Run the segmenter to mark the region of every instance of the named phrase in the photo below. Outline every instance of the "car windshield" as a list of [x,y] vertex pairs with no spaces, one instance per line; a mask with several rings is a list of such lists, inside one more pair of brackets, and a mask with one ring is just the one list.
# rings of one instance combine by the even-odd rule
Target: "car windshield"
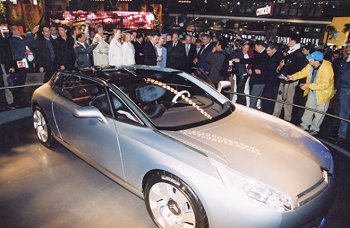
[[154,74],[149,74],[149,76],[138,76],[130,78],[126,80],[120,80],[114,84],[126,94],[149,118],[158,129],[173,130],[177,130],[184,129],[215,121],[229,115],[235,109],[231,102],[223,98],[207,85],[187,74],[179,72],[159,72]]

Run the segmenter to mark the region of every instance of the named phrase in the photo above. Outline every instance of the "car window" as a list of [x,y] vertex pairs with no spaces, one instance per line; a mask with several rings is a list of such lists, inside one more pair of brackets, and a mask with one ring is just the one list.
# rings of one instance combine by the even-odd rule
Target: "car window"
[[134,113],[125,105],[123,101],[119,98],[112,92],[110,92],[110,96],[112,105],[113,112],[114,110],[115,119],[122,122],[131,124],[142,125],[141,121],[140,121]]
[[95,82],[79,76],[71,75],[61,75],[60,80],[61,90],[60,94],[64,97],[81,106],[93,106],[99,109],[101,113],[107,116],[112,116],[111,107],[108,99],[106,93],[105,87]]
[[220,102],[207,91],[195,83],[192,78],[188,78],[176,73],[159,73],[148,76],[129,78],[126,80],[117,82],[116,86],[120,89],[146,114],[156,127],[160,129],[173,130],[183,129],[214,121],[224,117],[233,112],[233,105],[228,101],[225,103]]

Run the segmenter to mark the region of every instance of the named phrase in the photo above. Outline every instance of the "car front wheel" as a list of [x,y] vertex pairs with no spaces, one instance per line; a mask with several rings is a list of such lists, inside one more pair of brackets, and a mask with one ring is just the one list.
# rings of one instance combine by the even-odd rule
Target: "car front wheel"
[[202,204],[192,189],[183,181],[179,178],[167,172],[158,171],[152,174],[152,175],[147,181],[144,192],[145,202],[148,212],[157,226],[164,228],[180,227],[207,228],[208,226],[208,220],[204,208]]
[[47,147],[51,147],[54,143],[54,138],[53,138],[51,130],[49,126],[46,118],[42,111],[39,107],[35,107],[33,113],[33,123],[36,134],[38,138],[43,145]]

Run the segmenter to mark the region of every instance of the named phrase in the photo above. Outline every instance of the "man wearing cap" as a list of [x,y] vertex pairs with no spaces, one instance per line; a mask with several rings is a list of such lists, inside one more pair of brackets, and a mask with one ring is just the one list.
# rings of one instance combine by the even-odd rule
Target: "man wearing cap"
[[[288,80],[296,80],[304,78],[307,78],[305,84],[300,84],[300,88],[304,91],[304,96],[308,95],[307,96],[306,108],[308,108],[317,110],[322,112],[326,112],[328,108],[330,99],[334,96],[334,75],[332,66],[330,62],[325,60],[323,55],[320,51],[316,51],[306,57],[310,63],[300,71],[294,74],[288,76]],[[305,110],[300,127],[314,135],[318,133],[321,125],[325,115],[309,110]]]

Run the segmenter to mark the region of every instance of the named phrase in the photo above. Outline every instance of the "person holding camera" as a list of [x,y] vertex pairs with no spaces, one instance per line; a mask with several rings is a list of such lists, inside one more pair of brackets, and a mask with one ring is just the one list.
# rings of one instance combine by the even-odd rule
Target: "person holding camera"
[[228,80],[225,76],[223,72],[222,73],[223,69],[224,62],[227,56],[225,49],[229,43],[225,40],[220,40],[212,43],[213,47],[211,51],[212,52],[209,52],[206,58],[206,61],[209,65],[209,77],[215,86],[215,88],[217,88],[220,81]]
[[97,37],[94,38],[91,45],[88,45],[86,42],[87,37],[84,33],[80,32],[76,36],[77,41],[74,46],[74,51],[76,56],[75,67],[82,70],[89,69],[92,67],[91,64],[90,55],[95,48],[97,47],[99,40]]
[[[287,76],[287,80],[295,81],[299,79],[306,78],[306,83],[300,84],[300,88],[304,91],[304,96],[307,96],[306,108],[312,109],[323,112],[327,112],[329,105],[329,101],[334,95],[334,75],[332,65],[329,61],[324,60],[324,56],[322,52],[317,51],[307,56],[309,64],[300,71],[294,74]],[[316,135],[319,131],[325,115],[311,110],[306,109],[302,117],[302,122],[300,125],[301,128],[307,131],[312,135]]]
[[[301,70],[307,65],[307,61],[302,51],[300,43],[300,35],[292,35],[288,43],[289,49],[288,53],[285,59],[281,61],[280,65],[278,66],[277,71],[280,74],[287,75],[291,75]],[[297,81],[293,81],[281,80],[278,91],[278,93],[273,113],[273,116],[280,117],[283,108],[284,110],[284,120],[290,122],[292,119],[293,106],[289,105],[286,105],[280,102],[293,103],[294,101],[294,96],[296,92],[296,88],[299,82]]]
[[[25,84],[26,80],[27,70],[29,67],[28,58],[27,60],[28,47],[34,40],[34,35],[39,31],[39,25],[35,26],[30,33],[29,33],[23,38],[18,27],[14,25],[10,27],[10,31],[12,35],[10,39],[10,44],[12,56],[13,64],[13,68],[12,66],[9,70],[10,73],[16,72],[16,77],[14,81],[14,86],[20,86]],[[15,105],[23,106],[27,105],[25,98],[24,87],[20,88],[12,89],[11,92],[13,93],[14,101]]]

